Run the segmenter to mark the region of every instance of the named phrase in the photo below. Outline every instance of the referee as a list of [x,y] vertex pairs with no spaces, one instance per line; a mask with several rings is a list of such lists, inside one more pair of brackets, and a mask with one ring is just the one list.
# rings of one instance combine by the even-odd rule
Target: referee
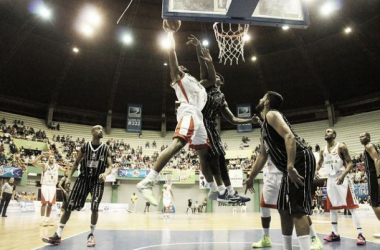
[[0,214],[2,211],[2,217],[7,217],[6,212],[7,212],[7,208],[13,195],[15,191],[14,178],[10,178],[8,182],[3,185],[0,195],[1,202],[0,205]]

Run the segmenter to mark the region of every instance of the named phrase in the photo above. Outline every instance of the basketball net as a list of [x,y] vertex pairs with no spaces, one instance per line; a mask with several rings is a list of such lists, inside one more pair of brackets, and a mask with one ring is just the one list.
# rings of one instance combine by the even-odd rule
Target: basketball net
[[247,34],[249,28],[249,24],[242,24],[220,23],[216,22],[213,26],[214,31],[216,39],[218,43],[219,50],[219,54],[218,58],[220,63],[224,62],[224,66],[228,60],[232,66],[232,62],[236,59],[236,64],[238,64],[239,57],[242,57],[242,60],[245,61],[244,56],[244,38]]

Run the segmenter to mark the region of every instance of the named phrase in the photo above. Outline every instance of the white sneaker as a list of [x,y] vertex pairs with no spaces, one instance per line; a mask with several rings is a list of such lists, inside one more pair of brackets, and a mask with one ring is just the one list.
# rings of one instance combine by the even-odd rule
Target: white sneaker
[[380,238],[380,233],[376,233],[378,234],[373,234],[373,237],[376,238]]
[[209,199],[212,200],[217,200],[219,193],[218,191],[212,191],[210,190],[208,194]]
[[145,178],[136,185],[136,187],[141,194],[142,194],[144,199],[148,201],[151,205],[156,206],[158,205],[157,201],[153,195],[153,191],[152,190],[155,184],[155,181],[150,179],[151,178]]

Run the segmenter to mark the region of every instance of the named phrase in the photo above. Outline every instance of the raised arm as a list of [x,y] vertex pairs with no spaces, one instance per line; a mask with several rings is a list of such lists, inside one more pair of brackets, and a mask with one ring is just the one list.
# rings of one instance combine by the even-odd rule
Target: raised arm
[[170,42],[169,55],[169,61],[170,73],[172,82],[176,82],[181,79],[184,73],[185,72],[182,72],[179,66],[176,54],[175,47],[174,33],[172,32],[168,32],[168,38]]
[[203,56],[200,57],[205,63],[207,67],[207,77],[206,79],[202,79],[200,82],[206,89],[215,85],[216,81],[216,74],[214,66],[212,60],[212,58],[207,48],[202,48],[202,52]]
[[338,150],[339,155],[346,164],[346,166],[345,170],[337,179],[337,183],[338,185],[342,184],[347,174],[349,174],[353,167],[353,163],[351,158],[349,154],[347,146],[343,144],[340,144]]
[[264,148],[263,143],[263,139],[261,138],[260,154],[258,156],[254,164],[251,172],[249,178],[245,181],[246,187],[245,193],[247,193],[247,189],[248,191],[249,189],[252,194],[254,191],[253,185],[256,177],[261,171],[263,169],[268,158],[268,155]]
[[323,153],[324,150],[322,148],[319,153],[319,159],[317,163],[317,166],[316,170],[318,171],[322,168],[324,160]]
[[188,37],[189,41],[186,43],[187,45],[191,44],[195,46],[197,55],[197,57],[200,67],[200,80],[207,79],[208,75],[207,68],[205,61],[202,58],[203,54],[202,53],[202,47],[199,40],[193,35],[190,36],[192,37]]
[[277,111],[269,111],[267,114],[267,120],[268,122],[284,140],[287,153],[287,170],[289,179],[294,182],[297,189],[299,185],[304,185],[303,180],[304,178],[298,174],[298,171],[294,168],[296,153],[296,140],[294,135],[280,113]]
[[43,156],[46,156],[46,153],[44,153],[40,155],[36,158],[35,159],[32,163],[33,166],[36,167],[41,168],[43,171],[45,167],[45,165],[41,163],[38,163]]

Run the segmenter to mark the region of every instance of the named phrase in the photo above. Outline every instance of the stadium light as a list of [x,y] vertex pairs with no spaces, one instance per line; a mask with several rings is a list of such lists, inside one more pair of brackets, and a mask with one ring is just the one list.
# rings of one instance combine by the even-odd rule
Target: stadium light
[[340,8],[339,3],[335,1],[331,0],[329,0],[322,5],[320,9],[320,12],[322,16],[327,16],[331,14],[333,12]]
[[169,38],[167,37],[161,37],[160,40],[160,44],[163,49],[169,49],[171,46],[171,42]]
[[252,61],[256,61],[257,59],[256,55],[255,57],[254,55],[251,59]]
[[44,19],[50,19],[52,13],[51,10],[46,7],[47,6],[41,5],[39,8],[38,12],[40,16]]
[[205,40],[202,41],[202,45],[206,47],[209,45],[209,41],[205,39]]
[[74,53],[78,53],[79,51],[80,50],[76,47],[74,47],[73,50]]
[[86,5],[81,11],[77,22],[76,25],[78,31],[86,36],[93,36],[102,23],[102,18],[97,8],[91,5]]
[[244,34],[243,40],[245,41],[249,41],[251,38],[252,37],[248,34],[246,34],[245,36]]
[[346,27],[348,28],[344,28],[346,29],[344,30],[346,34],[348,34],[352,32],[352,29],[350,27]]
[[166,62],[162,65],[167,66],[168,64]]
[[122,38],[123,43],[126,44],[131,44],[133,39],[131,38],[133,37],[129,34],[125,34]]
[[289,26],[285,25],[286,26],[282,26],[283,31],[284,30],[288,30],[289,28]]

